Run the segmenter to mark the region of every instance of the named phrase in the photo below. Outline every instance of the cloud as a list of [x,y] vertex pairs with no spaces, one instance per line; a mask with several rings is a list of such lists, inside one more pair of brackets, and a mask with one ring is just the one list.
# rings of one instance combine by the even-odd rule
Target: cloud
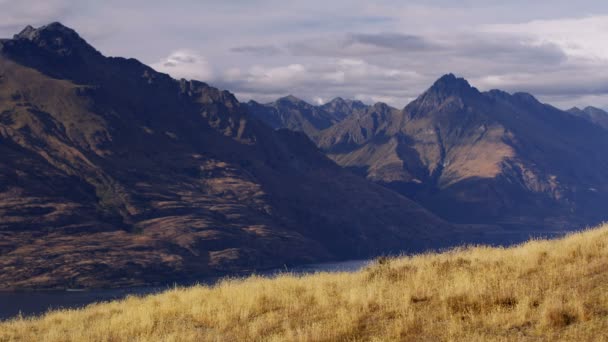
[[213,79],[214,73],[212,68],[206,59],[195,51],[185,49],[181,49],[172,53],[167,57],[160,61],[151,65],[155,70],[169,74],[174,78],[181,79],[179,78],[191,79],[208,82]]
[[380,99],[400,107],[422,92],[444,73],[452,72],[467,78],[480,89],[501,88],[510,91],[528,91],[561,108],[571,104],[604,106],[608,97],[608,46],[605,42],[608,29],[608,4],[592,0],[578,0],[575,5],[566,0],[554,0],[549,7],[544,2],[470,0],[459,2],[445,0],[379,1],[345,0],[327,1],[313,0],[294,2],[274,0],[230,1],[222,2],[188,1],[176,6],[172,3],[158,0],[108,1],[76,0],[0,0],[0,35],[8,38],[29,24],[39,26],[56,20],[71,26],[101,51],[108,54],[135,58],[175,77],[200,79],[235,92],[241,97],[264,100],[291,93],[311,101],[339,96],[372,102]]
[[374,46],[391,50],[426,50],[432,48],[434,44],[420,36],[396,33],[366,34],[360,33],[358,34],[353,34],[349,35],[349,39],[353,44],[358,43],[366,45]]
[[240,46],[234,47],[229,50],[232,52],[239,53],[243,53],[260,56],[268,56],[280,54],[282,51],[278,47],[271,45],[247,45],[245,46]]
[[[525,22],[519,24],[489,25],[451,31],[405,33],[396,31],[372,32],[329,33],[319,38],[304,34],[278,40],[278,44],[248,44],[234,45],[228,50],[237,56],[216,73],[204,72],[205,79],[213,79],[215,85],[231,90],[244,100],[252,98],[262,101],[270,101],[280,96],[294,94],[312,102],[337,96],[358,99],[367,102],[383,101],[400,108],[422,92],[444,73],[453,72],[467,78],[481,90],[499,89],[530,92],[558,106],[565,107],[574,102],[593,98],[592,105],[599,105],[600,94],[608,94],[606,70],[608,53],[604,53],[604,45],[596,47],[601,39],[606,17]],[[201,70],[210,70],[209,63],[201,63],[179,56],[174,56],[162,70],[176,76],[176,72],[166,68],[179,68],[182,77],[201,78]],[[560,31],[558,27],[563,24],[569,29]],[[246,54],[253,59],[237,57]],[[578,32],[579,37],[568,30]]]
[[430,41],[423,37],[419,36],[396,33],[367,34],[361,33],[350,33],[350,34],[330,36],[319,39],[305,39],[288,43],[287,48],[289,52],[296,56],[316,56],[335,57],[339,56],[348,57],[378,55],[396,53],[408,53],[432,50],[439,48]]
[[[248,69],[232,68],[226,71],[223,76],[218,78],[218,82],[223,88],[233,89],[241,100],[247,100],[251,98],[263,101],[272,101],[278,97],[290,94],[296,94],[304,99],[315,103],[322,99],[333,98],[338,96],[355,98],[369,102],[374,102],[379,99],[398,105],[411,96],[406,90],[411,87],[411,83],[419,81],[420,76],[416,72],[387,68],[369,63],[361,59],[347,58],[339,58],[305,64],[292,64],[274,67],[257,65]],[[378,96],[375,92],[381,92],[384,96]]]
[[522,64],[558,64],[566,60],[566,55],[558,45],[550,42],[537,42],[528,37],[512,34],[465,32],[467,33],[442,34],[429,37],[392,33],[370,34],[350,34],[342,36],[315,40],[306,40],[289,43],[289,51],[296,56],[308,56],[327,57],[334,56],[363,58],[381,55],[387,55],[401,58],[405,61],[415,58],[423,58],[426,62],[430,56],[432,61],[441,59],[445,64],[455,59],[480,60],[486,64],[497,63]]
[[487,32],[506,32],[528,36],[531,39],[538,44],[550,43],[560,47],[568,56],[590,59],[599,59],[608,60],[608,47],[606,44],[606,32],[608,32],[608,16],[603,16],[589,16],[578,18],[559,19],[547,20],[536,20],[521,24],[503,24],[487,25],[483,30]]
[[5,38],[15,33],[28,25],[40,26],[66,17],[71,11],[70,1],[66,0],[48,0],[44,1],[26,0],[17,1],[11,0],[0,0],[0,31]]

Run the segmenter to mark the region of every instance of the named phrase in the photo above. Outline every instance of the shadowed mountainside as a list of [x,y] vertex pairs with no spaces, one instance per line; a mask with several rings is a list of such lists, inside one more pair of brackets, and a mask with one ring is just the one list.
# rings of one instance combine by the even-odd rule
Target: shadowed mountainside
[[245,107],[231,94],[196,81],[175,80],[132,59],[105,57],[83,40],[77,33],[57,22],[37,29],[29,27],[13,38],[0,41],[0,249],[0,288],[123,286],[193,278],[216,273],[274,267],[285,264],[367,256],[376,253],[448,244],[453,227],[408,199],[345,171],[323,155],[305,135],[287,130],[276,131],[248,115]]

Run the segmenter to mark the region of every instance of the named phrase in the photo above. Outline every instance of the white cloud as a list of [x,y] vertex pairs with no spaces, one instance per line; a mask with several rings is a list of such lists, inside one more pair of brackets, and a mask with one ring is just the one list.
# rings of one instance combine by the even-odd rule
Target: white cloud
[[19,30],[28,25],[38,26],[47,24],[65,16],[71,9],[71,5],[69,0],[47,0],[43,1],[25,0],[16,1],[12,0],[0,0],[0,32],[6,32],[6,37],[15,33],[14,30]]
[[291,93],[313,102],[315,98],[329,99],[334,96],[362,99],[367,102],[382,100],[400,107],[419,94],[444,73],[453,72],[469,79],[482,90],[497,87],[512,91],[529,91],[562,108],[570,104],[603,106],[608,95],[608,43],[608,3],[595,0],[554,0],[549,7],[546,2],[469,0],[462,2],[443,0],[381,1],[339,0],[329,2],[316,0],[287,2],[276,0],[231,1],[221,2],[189,1],[179,5],[159,0],[108,1],[76,0],[0,0],[0,34],[8,38],[28,24],[39,26],[56,20],[72,26],[102,52],[113,55],[137,58],[172,76],[199,79],[235,92],[241,97],[268,100]]
[[214,73],[212,68],[208,62],[204,57],[192,50],[182,49],[174,52],[164,59],[151,65],[155,70],[166,73],[177,79],[184,78],[208,82],[208,81],[213,79]]
[[557,45],[569,56],[579,58],[608,60],[608,46],[606,42],[608,39],[608,16],[587,16],[589,17],[546,20],[536,20],[521,24],[505,24],[489,25],[485,27],[486,32],[505,33],[511,33],[533,38],[536,44],[549,43]]
[[[298,63],[281,66],[267,66],[257,65],[245,70],[238,68],[229,68],[218,81],[219,85],[228,89],[235,89],[240,99],[245,100],[252,98],[262,101],[273,101],[276,97],[293,94],[313,103],[319,103],[338,96],[350,98],[357,98],[369,102],[381,100],[400,107],[404,102],[399,99],[408,98],[405,91],[411,87],[412,83],[418,81],[422,77],[415,72],[389,68],[371,64],[362,59],[344,58],[329,58],[320,60],[315,59],[306,63]],[[370,88],[378,91],[385,95],[380,95],[369,92]]]

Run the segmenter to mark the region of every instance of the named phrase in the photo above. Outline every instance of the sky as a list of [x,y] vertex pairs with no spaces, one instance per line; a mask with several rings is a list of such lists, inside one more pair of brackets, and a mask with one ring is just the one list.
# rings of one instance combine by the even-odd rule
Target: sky
[[311,0],[303,1],[251,0],[200,1],[78,0],[0,0],[0,37],[10,37],[28,25],[36,27],[56,21],[73,28],[92,45],[106,55],[132,57],[176,78],[196,79],[233,92],[242,102],[251,99],[266,102],[291,94],[313,103],[324,103],[337,96],[361,100],[367,103],[384,102],[401,108],[422,93],[440,76],[448,72],[463,77],[480,90],[500,89],[512,92],[529,92],[541,100],[560,108],[595,106],[608,109],[608,2],[595,0],[545,1],[444,0],[408,1]]

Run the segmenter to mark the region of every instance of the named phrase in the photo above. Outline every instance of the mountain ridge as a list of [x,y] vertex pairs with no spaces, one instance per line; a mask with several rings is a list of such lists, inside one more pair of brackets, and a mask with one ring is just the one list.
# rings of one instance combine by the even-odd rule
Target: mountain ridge
[[[606,196],[603,177],[595,168],[608,162],[601,152],[608,144],[608,136],[599,130],[601,126],[589,117],[577,116],[540,102],[532,94],[520,92],[512,94],[499,90],[480,92],[463,78],[448,74],[438,79],[430,88],[401,110],[392,108],[386,112],[370,110],[366,113],[353,114],[317,134],[314,139],[322,150],[337,163],[416,200],[445,219],[461,223],[492,223],[522,229],[526,226],[560,227],[593,225],[606,219],[601,207],[595,202]],[[582,165],[578,171],[572,163]],[[560,214],[575,211],[579,214]]]
[[569,109],[568,112],[574,115],[578,116],[603,128],[608,130],[608,112],[598,108],[592,106],[588,106],[583,109],[576,107]]
[[292,264],[361,257],[392,251],[421,249],[453,244],[457,228],[440,219],[407,198],[346,172],[322,154],[303,133],[274,129],[251,117],[247,108],[230,93],[197,81],[175,80],[133,59],[102,56],[70,29],[54,24],[37,29],[25,29],[19,38],[3,41],[0,55],[0,202],[0,288],[116,287],[158,283]]

